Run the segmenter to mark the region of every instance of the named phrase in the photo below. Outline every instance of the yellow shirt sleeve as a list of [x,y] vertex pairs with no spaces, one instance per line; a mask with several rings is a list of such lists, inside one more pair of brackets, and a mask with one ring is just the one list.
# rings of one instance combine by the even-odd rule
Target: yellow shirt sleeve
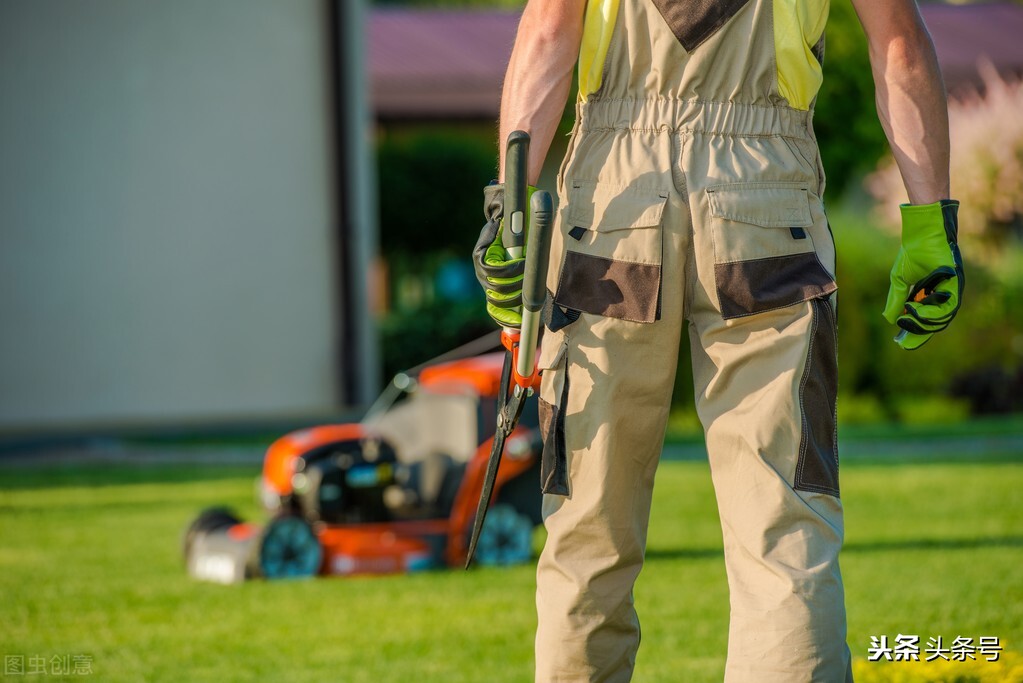
[[619,8],[619,0],[590,0],[587,4],[584,23],[579,62],[579,100],[584,101],[591,95],[599,90],[602,84],[604,67]]
[[827,20],[829,9],[829,0],[773,0],[774,28],[778,86],[781,95],[786,98],[791,107],[807,111],[819,91],[823,78],[822,66],[812,49],[822,38]]

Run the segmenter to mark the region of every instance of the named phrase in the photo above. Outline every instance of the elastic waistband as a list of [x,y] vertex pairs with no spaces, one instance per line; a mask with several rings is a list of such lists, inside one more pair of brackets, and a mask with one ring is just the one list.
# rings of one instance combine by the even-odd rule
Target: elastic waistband
[[727,135],[772,135],[800,138],[810,137],[812,112],[783,107],[774,107],[728,102],[652,98],[648,99],[609,99],[581,102],[577,104],[577,116],[582,130],[636,130],[672,132],[685,131]]

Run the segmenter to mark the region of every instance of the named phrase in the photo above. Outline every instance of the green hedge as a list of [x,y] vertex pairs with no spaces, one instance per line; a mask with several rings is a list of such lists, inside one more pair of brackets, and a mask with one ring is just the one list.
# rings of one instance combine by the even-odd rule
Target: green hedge
[[834,197],[840,196],[857,179],[865,172],[872,169],[888,148],[886,140],[876,114],[873,80],[870,67],[865,37],[850,0],[833,0],[826,32],[826,45],[824,63],[824,80],[815,106],[814,125],[828,179],[829,194]]
[[483,223],[483,206],[482,189],[495,175],[496,157],[492,130],[486,126],[478,126],[462,132],[445,127],[426,127],[404,132],[384,134],[377,147],[380,201],[379,205],[381,248],[385,258],[397,254],[414,255],[442,251],[448,249],[469,254]]
[[881,317],[889,284],[888,273],[898,248],[898,238],[876,227],[868,215],[845,211],[832,211],[831,218],[838,249],[838,295],[840,392],[872,396],[879,400],[888,417],[906,416],[908,408],[898,406],[901,398],[947,394],[955,378],[991,367],[1013,369],[1020,366],[1023,335],[1023,278],[1010,268],[1005,275],[992,271],[985,264],[971,260],[969,249],[964,249],[967,285],[961,310],[952,325],[918,351],[906,352],[891,342],[897,329]]
[[407,370],[497,329],[492,320],[486,315],[481,297],[480,301],[457,302],[434,301],[417,310],[395,312],[385,318],[380,324],[380,335],[384,361],[385,377],[390,378],[400,371]]

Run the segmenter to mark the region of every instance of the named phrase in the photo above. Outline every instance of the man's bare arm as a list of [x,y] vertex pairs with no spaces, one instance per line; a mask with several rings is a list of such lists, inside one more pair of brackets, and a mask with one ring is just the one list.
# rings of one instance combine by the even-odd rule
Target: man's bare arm
[[500,139],[501,159],[499,172],[503,182],[504,144],[512,130],[523,130],[531,135],[528,171],[528,183],[537,184],[543,163],[562,115],[572,82],[572,72],[578,58],[586,0],[530,0],[523,12],[503,87],[500,117]]
[[949,144],[947,100],[933,44],[921,17],[915,0],[852,0],[867,37],[871,64],[876,90],[877,111],[907,189],[910,201],[915,204],[928,204],[950,197],[949,176]]

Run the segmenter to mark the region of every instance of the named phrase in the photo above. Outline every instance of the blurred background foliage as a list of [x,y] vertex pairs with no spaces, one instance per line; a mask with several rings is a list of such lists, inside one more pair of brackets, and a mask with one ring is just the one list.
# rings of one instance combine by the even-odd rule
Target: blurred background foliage
[[814,127],[818,138],[827,178],[829,198],[839,197],[848,188],[853,179],[872,169],[876,162],[887,149],[887,143],[876,114],[873,81],[864,34],[850,0],[836,0],[832,2],[826,32],[824,64],[824,81],[815,104]]
[[[1023,410],[1023,115],[1023,88],[993,80],[986,85],[987,97],[952,102],[950,114],[953,128],[953,194],[963,201],[961,246],[966,260],[967,284],[963,306],[954,324],[917,353],[903,352],[891,342],[896,330],[880,317],[888,287],[888,272],[898,247],[897,208],[901,183],[876,116],[872,78],[863,33],[849,0],[833,0],[828,26],[824,84],[817,101],[814,123],[828,177],[827,205],[838,248],[841,420],[848,425],[894,420],[909,423],[944,423],[979,415]],[[388,267],[389,306],[381,325],[386,372],[391,374],[418,364],[494,329],[471,271],[469,255],[482,223],[482,188],[496,173],[496,123],[484,124],[381,126],[378,147],[382,252]],[[684,334],[674,399],[674,424],[683,431],[696,431],[687,341]],[[514,8],[523,2],[492,0],[375,0],[377,5]],[[571,101],[561,128],[567,133],[571,126]]]
[[482,296],[474,276],[469,256],[483,223],[483,188],[495,175],[495,125],[459,125],[427,124],[382,131],[378,139],[377,156],[381,202],[379,208],[382,255],[387,265],[389,309],[380,324],[385,378],[418,365],[457,346],[496,329],[485,312]]

